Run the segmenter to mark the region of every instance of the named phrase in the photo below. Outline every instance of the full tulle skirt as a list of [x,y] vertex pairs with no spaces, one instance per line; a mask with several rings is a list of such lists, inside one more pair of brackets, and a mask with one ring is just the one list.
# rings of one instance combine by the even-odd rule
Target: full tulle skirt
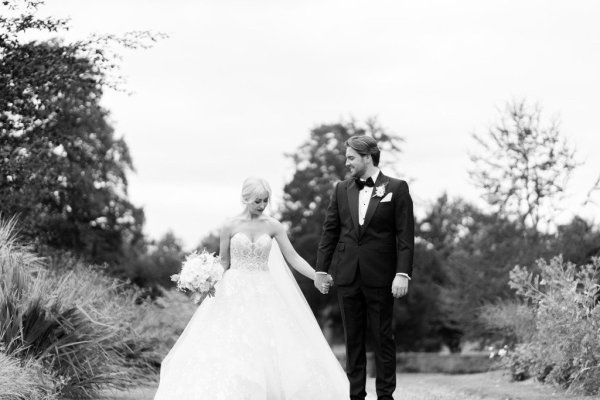
[[216,296],[205,300],[192,317],[186,328],[162,364],[159,387],[154,400],[337,400],[348,399],[349,386],[345,373],[322,337],[323,343],[315,343],[314,337],[305,333],[307,329],[315,329],[295,319],[294,314],[289,312],[285,300],[268,272],[229,269],[218,286]]

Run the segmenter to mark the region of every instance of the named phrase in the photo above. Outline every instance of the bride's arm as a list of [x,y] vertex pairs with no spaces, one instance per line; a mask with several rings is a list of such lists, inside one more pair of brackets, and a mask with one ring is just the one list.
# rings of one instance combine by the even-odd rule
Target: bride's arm
[[226,221],[223,225],[220,232],[220,249],[219,254],[221,259],[221,263],[224,269],[225,270],[229,269],[230,265],[230,243],[231,229],[232,229],[230,221]]
[[280,222],[275,220],[273,223],[274,229],[274,236],[286,261],[296,270],[303,275],[312,280],[315,280],[315,270],[301,257],[297,253],[290,242],[284,227]]

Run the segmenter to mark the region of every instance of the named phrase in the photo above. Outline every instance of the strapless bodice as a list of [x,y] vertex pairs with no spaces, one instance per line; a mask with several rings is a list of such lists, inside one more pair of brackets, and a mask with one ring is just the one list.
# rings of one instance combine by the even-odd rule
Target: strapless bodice
[[268,271],[268,260],[271,248],[272,238],[266,233],[259,235],[254,242],[243,232],[237,232],[230,238],[230,251],[231,269],[237,269],[253,271]]

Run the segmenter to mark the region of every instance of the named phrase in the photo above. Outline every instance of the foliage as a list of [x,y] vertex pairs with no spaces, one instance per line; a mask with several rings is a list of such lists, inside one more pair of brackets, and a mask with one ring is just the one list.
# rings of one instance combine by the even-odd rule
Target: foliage
[[487,302],[491,302],[512,296],[507,287],[509,271],[519,260],[536,258],[540,249],[535,246],[523,246],[523,235],[514,222],[483,212],[473,205],[461,199],[450,199],[444,194],[428,207],[423,218],[418,220],[416,232],[418,239],[428,251],[434,254],[440,265],[435,282],[437,289],[437,318],[446,344],[454,351],[460,350],[458,342],[464,339],[479,339],[485,335],[486,328],[476,318],[479,307]]
[[136,358],[147,363],[142,364],[143,368],[149,361],[152,365],[152,370],[145,368],[145,371],[156,373],[161,361],[168,353],[185,328],[191,318],[197,307],[189,297],[174,289],[169,290],[163,290],[161,296],[153,302],[147,302],[139,308],[139,313],[132,324],[138,335],[137,341],[153,347],[151,349],[147,349],[146,353]]
[[143,211],[131,204],[127,198],[127,172],[133,169],[128,147],[122,138],[116,138],[109,122],[109,112],[99,104],[105,87],[119,88],[120,80],[116,74],[118,57],[112,49],[113,43],[132,48],[141,47],[160,36],[137,31],[122,37],[106,35],[70,43],[54,39],[40,42],[23,42],[22,35],[31,31],[56,32],[67,29],[67,22],[50,17],[41,19],[36,13],[41,1],[3,1],[0,7],[8,10],[0,20],[0,170],[0,195],[3,199],[0,210],[9,215],[19,215],[22,235],[32,242],[70,250],[87,256],[93,261],[113,263],[123,259],[126,252],[142,240]]
[[[2,310],[0,330],[0,339],[9,354],[21,358],[38,360],[57,376],[65,377],[64,386],[56,389],[64,394],[89,397],[96,386],[115,379],[117,372],[113,367],[113,363],[105,349],[115,339],[110,325],[103,321],[94,320],[83,307],[67,301],[73,294],[70,289],[79,289],[68,284],[68,280],[59,281],[38,265],[21,262],[25,257],[21,254],[14,254],[9,241],[9,245],[2,244],[2,271],[3,279],[0,283],[0,310]],[[79,287],[90,289],[85,282],[79,282]],[[88,291],[86,295],[95,294]]]
[[410,284],[407,296],[397,301],[394,310],[394,328],[397,351],[439,351],[444,344],[453,351],[459,350],[459,330],[444,317],[443,312],[444,301],[443,296],[443,287],[447,282],[448,278],[441,258],[437,252],[428,248],[425,242],[418,240],[415,247],[415,264],[419,268]]
[[[470,337],[486,335],[486,327],[477,316],[479,307],[498,302],[502,303],[514,296],[508,289],[509,271],[516,264],[532,264],[538,257],[549,257],[563,251],[573,261],[582,262],[581,256],[593,249],[592,241],[597,238],[590,224],[579,218],[564,226],[558,226],[553,221],[570,175],[577,165],[573,151],[561,134],[557,120],[543,121],[541,106],[530,106],[524,99],[507,103],[498,122],[490,128],[486,135],[473,135],[479,148],[471,154],[472,166],[470,173],[473,182],[483,191],[485,200],[492,207],[489,213],[470,206],[456,205],[455,216],[448,219],[451,227],[454,221],[460,220],[459,231],[453,229],[447,235],[454,243],[446,247],[446,264],[451,282],[444,290],[448,305],[446,315],[455,320]],[[556,234],[542,233],[540,228],[556,226]],[[444,227],[439,225],[438,230],[449,231]]]
[[[513,351],[508,354],[506,362],[516,379],[534,376],[543,381],[588,394],[600,394],[600,308],[598,304],[600,296],[600,258],[593,258],[591,264],[580,266],[566,262],[559,256],[548,262],[542,259],[537,261],[537,274],[524,267],[517,266],[510,272],[510,286],[523,301],[520,307],[523,315],[532,315],[531,330],[517,329],[518,325],[504,320],[505,306],[488,306],[486,320],[496,328],[510,329],[518,342]],[[522,311],[524,305],[528,310]]]
[[435,249],[441,257],[446,258],[450,255],[460,242],[467,237],[475,221],[476,216],[481,213],[476,207],[462,199],[450,199],[446,193],[444,193],[428,206],[425,216],[420,219],[416,227],[416,236],[426,243],[428,248]]
[[44,373],[52,377],[53,383],[47,388],[51,393],[65,397],[90,398],[100,389],[107,387],[125,388],[135,382],[149,379],[148,372],[157,373],[161,354],[155,352],[160,339],[146,333],[140,334],[138,329],[146,325],[143,318],[147,318],[152,303],[138,304],[139,292],[96,269],[70,259],[50,260],[54,267],[49,269],[43,261],[32,252],[31,247],[19,243],[15,236],[15,220],[0,224],[0,343],[10,357],[19,358],[25,363],[34,362],[43,367]]
[[219,256],[220,246],[220,235],[218,231],[212,231],[203,238],[200,243],[195,249],[200,252],[205,249],[210,253],[214,253]]
[[508,102],[499,123],[491,128],[485,136],[473,135],[480,147],[480,153],[472,154],[473,167],[470,173],[472,180],[484,193],[485,198],[503,217],[515,217],[522,227],[531,227],[534,234],[542,223],[549,223],[554,215],[571,173],[577,164],[574,158],[574,152],[560,134],[559,125],[556,121],[551,121],[547,125],[542,122],[541,106],[529,106],[525,100]]
[[496,302],[484,304],[479,310],[479,318],[491,331],[495,331],[505,344],[505,345],[515,346],[519,340],[528,341],[532,339],[535,331],[535,312],[525,303],[518,299],[508,299]]
[[24,366],[20,360],[6,355],[0,347],[0,400],[52,400],[56,398],[46,388],[49,382],[52,382],[52,378],[44,374],[41,367],[34,361],[27,361]]
[[525,231],[516,221],[493,214],[487,213],[462,199],[449,199],[447,195],[442,195],[425,210],[425,215],[417,220],[416,231],[418,239],[431,252],[435,253],[439,260],[442,280],[438,280],[440,293],[437,300],[442,329],[449,334],[457,334],[464,340],[497,340],[499,336],[506,340],[513,340],[503,336],[502,331],[488,329],[489,325],[477,316],[487,304],[511,304],[515,294],[508,287],[510,270],[517,264],[533,264],[539,257],[551,257],[562,252],[565,260],[580,264],[590,262],[592,257],[600,254],[600,232],[595,226],[579,217],[575,217],[568,224],[558,225],[554,234],[541,234],[534,240],[534,235]]
[[575,216],[569,223],[565,224],[559,225],[555,234],[550,237],[548,247],[555,254],[562,254],[564,260],[578,265],[591,263],[594,256],[600,257],[600,231],[597,225],[585,220],[579,216]]
[[156,286],[169,287],[173,286],[170,277],[180,271],[182,261],[184,257],[183,246],[181,239],[177,238],[173,232],[167,232],[164,236],[157,241],[147,244],[143,254],[136,259],[123,265],[123,275],[140,287],[149,288],[156,295],[160,295],[160,291]]

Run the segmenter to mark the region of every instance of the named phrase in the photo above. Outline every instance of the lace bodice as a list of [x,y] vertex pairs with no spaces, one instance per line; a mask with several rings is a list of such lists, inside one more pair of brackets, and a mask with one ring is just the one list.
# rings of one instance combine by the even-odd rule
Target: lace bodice
[[268,271],[268,260],[270,252],[272,239],[269,235],[265,233],[259,236],[254,242],[243,232],[237,232],[230,238],[230,251],[231,269],[240,269],[254,271]]

